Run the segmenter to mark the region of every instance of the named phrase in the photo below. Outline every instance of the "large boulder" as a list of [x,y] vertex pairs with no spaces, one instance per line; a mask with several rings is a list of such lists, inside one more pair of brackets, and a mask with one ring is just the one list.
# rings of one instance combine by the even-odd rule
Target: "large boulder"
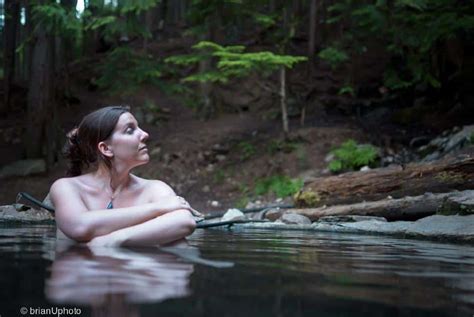
[[443,203],[439,210],[438,209],[438,214],[447,215],[453,215],[457,214],[464,215],[474,214],[474,190],[470,190],[466,191],[463,191],[456,195],[448,197]]
[[446,131],[436,138],[430,141],[427,145],[421,146],[418,150],[419,154],[423,157],[423,161],[433,161],[445,156],[445,155],[458,150],[472,143],[472,138],[474,134],[474,125],[469,125],[462,128],[456,128],[451,131]]

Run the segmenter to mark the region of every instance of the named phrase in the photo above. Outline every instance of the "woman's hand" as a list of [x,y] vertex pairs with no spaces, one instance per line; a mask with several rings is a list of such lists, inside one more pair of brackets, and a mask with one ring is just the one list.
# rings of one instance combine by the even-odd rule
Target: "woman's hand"
[[180,209],[184,209],[189,210],[192,215],[200,219],[204,219],[204,215],[202,214],[198,211],[190,206],[190,205],[184,198],[180,196],[173,195],[171,196],[163,196],[157,203],[159,207],[158,208],[163,211],[168,212]]
[[164,212],[168,212],[180,209],[186,209],[190,211],[192,210],[192,208],[186,200],[182,197],[174,195],[170,196],[163,196],[155,203],[157,204],[157,208],[164,211]]

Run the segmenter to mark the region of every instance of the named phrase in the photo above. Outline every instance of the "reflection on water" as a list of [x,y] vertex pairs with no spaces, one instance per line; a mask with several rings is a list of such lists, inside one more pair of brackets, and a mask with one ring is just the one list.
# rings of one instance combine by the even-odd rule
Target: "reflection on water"
[[168,298],[184,297],[190,294],[189,283],[189,278],[193,271],[193,264],[180,262],[178,256],[154,250],[132,250],[121,248],[95,248],[91,250],[85,246],[74,246],[58,254],[51,267],[51,276],[46,282],[45,292],[48,299],[56,303],[89,304],[105,304],[109,299],[109,295],[117,295],[126,302],[133,303],[159,302]]
[[122,248],[108,248],[98,247],[91,249],[86,246],[70,246],[64,251],[58,252],[51,268],[51,275],[46,281],[45,290],[46,298],[55,304],[80,304],[90,306],[93,316],[140,316],[139,312],[135,304],[151,302],[157,303],[169,298],[175,298],[184,297],[190,294],[189,283],[189,278],[193,270],[193,264],[180,262],[178,256],[162,252],[156,249],[133,250]]
[[29,304],[37,307],[60,306],[83,308],[82,316],[296,316],[471,316],[474,312],[474,246],[459,245],[375,236],[304,232],[198,230],[189,240],[191,248],[159,250],[155,248],[133,249],[90,248],[78,246],[61,249],[54,237],[54,226],[36,226],[0,229],[0,253],[1,315],[18,315],[19,307]]

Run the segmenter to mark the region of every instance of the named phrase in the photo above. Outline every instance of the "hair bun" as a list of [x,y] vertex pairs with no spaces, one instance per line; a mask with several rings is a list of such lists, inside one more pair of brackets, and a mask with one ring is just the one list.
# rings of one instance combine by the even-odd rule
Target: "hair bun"
[[73,129],[66,134],[67,138],[69,139],[70,143],[74,145],[78,145],[79,144],[78,133],[78,129],[77,127]]

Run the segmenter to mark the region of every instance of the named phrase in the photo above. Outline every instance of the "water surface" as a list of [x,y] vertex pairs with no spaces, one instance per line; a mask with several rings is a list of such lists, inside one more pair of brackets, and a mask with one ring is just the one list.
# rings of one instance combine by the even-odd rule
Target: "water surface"
[[474,316],[474,250],[472,246],[364,235],[265,230],[253,231],[199,230],[188,239],[191,248],[161,251],[154,248],[90,249],[86,247],[66,247],[56,244],[54,225],[31,225],[19,227],[0,227],[0,316],[20,316],[21,306],[29,309],[40,308],[79,308],[83,316],[355,316]]

